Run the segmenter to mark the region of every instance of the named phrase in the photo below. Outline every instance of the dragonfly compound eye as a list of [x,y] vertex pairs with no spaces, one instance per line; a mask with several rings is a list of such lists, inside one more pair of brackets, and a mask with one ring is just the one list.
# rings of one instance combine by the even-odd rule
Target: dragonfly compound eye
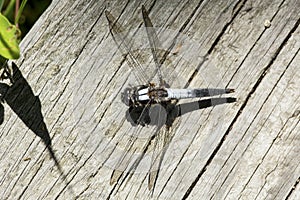
[[133,105],[134,101],[133,103],[132,97],[133,99],[132,89],[130,88],[125,88],[124,92],[122,93],[121,94],[121,100],[125,105],[129,106]]

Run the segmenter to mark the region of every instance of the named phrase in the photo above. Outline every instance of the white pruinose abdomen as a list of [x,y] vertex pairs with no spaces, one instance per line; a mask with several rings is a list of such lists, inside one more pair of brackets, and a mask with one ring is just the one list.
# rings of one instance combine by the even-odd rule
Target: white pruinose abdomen
[[168,94],[168,98],[171,99],[182,99],[189,98],[204,97],[220,95],[233,92],[235,91],[232,89],[228,89],[210,88],[206,88],[188,89],[176,89],[166,88]]
[[176,89],[166,88],[168,94],[168,98],[173,99],[179,99],[192,98],[196,97],[192,89]]

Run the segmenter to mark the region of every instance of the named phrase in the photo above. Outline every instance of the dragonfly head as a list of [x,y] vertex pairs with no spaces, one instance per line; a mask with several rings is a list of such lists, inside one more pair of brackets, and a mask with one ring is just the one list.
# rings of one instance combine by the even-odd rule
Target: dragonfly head
[[[138,106],[146,104],[149,102],[149,97],[145,99],[140,99],[140,97],[144,97],[149,95],[145,93],[139,94],[140,91],[146,92],[142,90],[144,90],[145,89],[149,87],[146,85],[138,85],[140,86],[133,87],[129,87],[125,88],[124,92],[121,95],[121,99],[124,104],[130,107],[133,106]],[[146,91],[148,91],[147,89]]]
[[125,105],[130,106],[134,105],[135,101],[135,92],[133,91],[136,91],[132,88],[125,88],[124,92],[121,93],[121,100]]

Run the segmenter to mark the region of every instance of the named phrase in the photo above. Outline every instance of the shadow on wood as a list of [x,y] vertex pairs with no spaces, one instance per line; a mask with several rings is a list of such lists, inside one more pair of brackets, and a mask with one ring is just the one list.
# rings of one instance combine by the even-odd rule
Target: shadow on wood
[[[46,146],[49,152],[51,157],[54,161],[63,179],[67,182],[66,176],[64,173],[52,148],[50,135],[44,120],[41,109],[41,103],[39,97],[34,95],[32,89],[20,71],[15,63],[12,63],[12,69],[13,73],[12,80],[12,85],[8,86],[7,84],[1,83],[0,84],[1,101],[4,102],[4,100],[30,130],[32,130],[36,135],[40,137]],[[1,103],[0,110],[0,121],[2,125],[4,118],[4,108]]]
[[200,100],[192,102],[175,105],[176,104],[163,103],[163,101],[157,109],[153,106],[147,108],[144,106],[129,107],[126,113],[126,118],[131,124],[133,126],[142,125],[140,126],[151,125],[158,126],[156,127],[160,128],[164,125],[171,127],[176,118],[193,111],[209,107],[227,103],[231,103],[236,102],[236,98],[228,97],[230,98],[215,98]]
[[[166,124],[166,130],[169,130],[176,118],[193,111],[204,109],[209,107],[228,103],[232,103],[236,102],[236,98],[229,97],[227,98],[211,98],[187,103],[177,104],[172,103],[168,102],[163,102],[160,104],[156,104],[149,106],[150,104],[138,106],[130,106],[126,112],[126,117],[127,121],[131,123],[132,126],[143,126],[148,125],[157,127],[155,132],[143,148],[141,155],[138,156],[126,174],[122,171],[115,169],[112,174],[110,183],[111,185],[119,181],[119,187],[115,190],[118,190],[125,180],[131,178],[132,174],[140,163],[147,151],[153,139],[159,134],[159,130]],[[159,171],[161,165],[166,151],[168,147],[168,143],[172,140],[173,135],[167,132],[168,136],[167,143],[162,150],[158,165],[158,169],[151,172],[149,172],[148,187],[152,194],[153,194],[155,187],[156,181],[158,177]],[[167,139],[161,136],[159,136],[162,138]],[[124,175],[123,179],[120,178]],[[136,137],[133,141],[136,141]],[[116,185],[113,190],[117,187]],[[132,145],[132,143],[129,144]]]
[[41,104],[39,98],[33,94],[33,92],[30,86],[18,68],[15,63],[12,63],[13,73],[13,82],[11,86],[2,83],[1,86],[2,93],[4,91],[3,95],[3,99],[17,115],[24,123],[24,124],[38,136],[42,139],[46,146],[51,146],[51,141],[50,136],[45,123],[44,124],[43,116],[41,110]]

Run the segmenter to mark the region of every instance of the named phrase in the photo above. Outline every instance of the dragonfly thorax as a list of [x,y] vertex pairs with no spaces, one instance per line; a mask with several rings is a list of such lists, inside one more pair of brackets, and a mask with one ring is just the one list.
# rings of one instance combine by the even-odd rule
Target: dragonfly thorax
[[134,87],[126,88],[122,94],[122,102],[126,104],[128,106],[140,106],[145,105],[149,103],[157,103],[165,101],[169,101],[168,94],[167,90],[165,88],[161,87],[155,87],[152,85],[142,85]]

